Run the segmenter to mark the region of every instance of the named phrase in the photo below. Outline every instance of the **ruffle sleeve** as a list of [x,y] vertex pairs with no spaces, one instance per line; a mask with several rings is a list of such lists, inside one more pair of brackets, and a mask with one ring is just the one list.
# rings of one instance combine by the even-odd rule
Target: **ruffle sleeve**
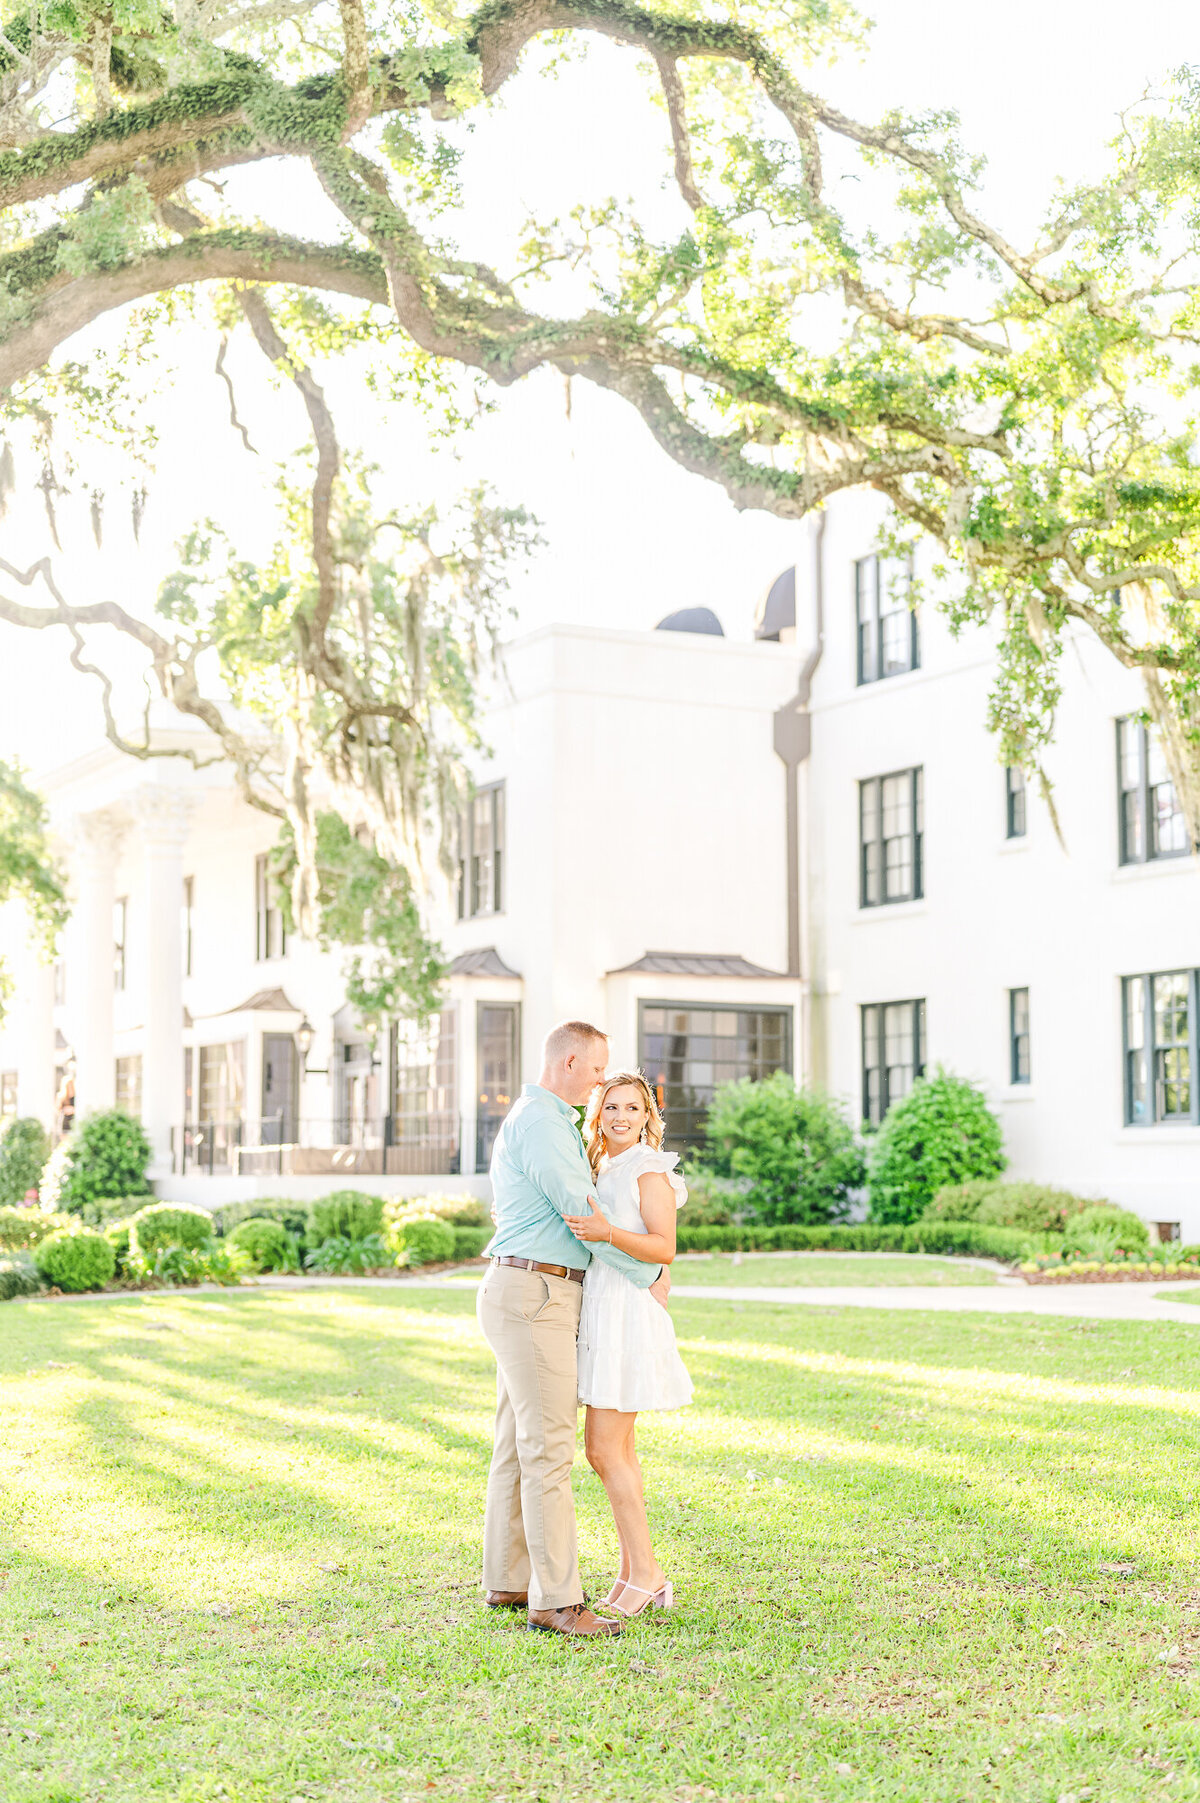
[[677,1211],[685,1205],[688,1195],[686,1184],[676,1170],[680,1155],[643,1146],[636,1161],[636,1166],[632,1173],[635,1191],[638,1179],[644,1174],[659,1173],[666,1176],[673,1190]]

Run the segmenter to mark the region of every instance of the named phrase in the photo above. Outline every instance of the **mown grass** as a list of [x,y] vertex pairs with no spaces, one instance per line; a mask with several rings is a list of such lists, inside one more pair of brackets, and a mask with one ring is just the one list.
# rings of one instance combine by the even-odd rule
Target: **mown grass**
[[[695,1301],[676,1305],[680,1337],[699,1389],[693,1409],[646,1424],[643,1449],[661,1551],[681,1606],[605,1645],[565,1645],[483,1612],[475,1589],[493,1374],[464,1294],[316,1290],[8,1304],[0,1317],[3,1725],[0,1792],[6,1803],[292,1803],[292,1799],[607,1799],[972,1800],[1197,1798],[1200,1794],[1199,1662],[1197,1337],[1191,1327]],[[580,1461],[577,1472],[585,1582],[599,1590],[612,1572],[613,1536],[601,1489]]]

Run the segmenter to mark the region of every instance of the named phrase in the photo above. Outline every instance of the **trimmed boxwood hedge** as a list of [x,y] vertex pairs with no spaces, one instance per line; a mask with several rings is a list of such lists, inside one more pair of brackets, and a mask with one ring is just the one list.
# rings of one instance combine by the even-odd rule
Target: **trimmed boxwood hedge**
[[986,1227],[970,1222],[924,1221],[908,1225],[868,1223],[819,1227],[792,1224],[774,1227],[756,1225],[680,1227],[677,1234],[678,1251],[726,1252],[833,1250],[885,1252],[919,1252],[984,1257],[1013,1262],[1040,1248],[1039,1238],[1015,1230]]
[[40,1242],[34,1251],[34,1264],[47,1283],[65,1292],[77,1293],[101,1288],[113,1278],[116,1267],[116,1252],[103,1234],[90,1229],[75,1231],[59,1230]]
[[197,1250],[214,1238],[212,1216],[205,1210],[164,1202],[144,1207],[131,1218],[131,1249],[135,1255],[151,1259],[158,1250],[176,1244],[188,1250]]

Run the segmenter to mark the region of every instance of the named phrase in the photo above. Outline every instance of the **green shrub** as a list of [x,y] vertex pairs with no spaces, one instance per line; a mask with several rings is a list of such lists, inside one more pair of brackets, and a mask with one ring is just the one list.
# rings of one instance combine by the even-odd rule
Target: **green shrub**
[[734,1225],[734,1215],[745,1210],[745,1193],[743,1183],[734,1184],[719,1177],[716,1173],[693,1162],[682,1174],[687,1186],[686,1220],[688,1228]]
[[919,1221],[904,1228],[903,1251],[981,1257],[1013,1262],[1024,1258],[1040,1248],[1037,1238],[1017,1229],[987,1225],[977,1222]]
[[0,1205],[21,1204],[30,1190],[37,1190],[43,1169],[51,1152],[49,1137],[39,1121],[33,1117],[19,1117],[11,1121],[0,1136]]
[[116,1276],[126,1276],[129,1272],[132,1255],[131,1246],[132,1220],[128,1219],[121,1221],[111,1222],[102,1229],[105,1238],[113,1248],[116,1256]]
[[769,1222],[819,1223],[844,1217],[865,1177],[863,1151],[839,1104],[818,1090],[798,1089],[788,1073],[778,1072],[763,1080],[745,1079],[720,1086],[709,1108],[705,1128],[707,1145],[701,1162],[718,1177],[743,1181],[746,1203],[758,1219]]
[[490,1222],[486,1227],[470,1225],[456,1226],[452,1228],[454,1242],[452,1255],[455,1260],[466,1261],[476,1259],[482,1255],[492,1236],[493,1230]]
[[359,1240],[382,1232],[384,1203],[382,1198],[350,1190],[335,1192],[312,1203],[309,1210],[307,1236],[311,1245],[318,1246],[332,1238]]
[[52,1232],[77,1225],[75,1217],[66,1214],[50,1213],[34,1207],[0,1207],[0,1249],[28,1250]]
[[975,1220],[988,1225],[1012,1227],[1035,1233],[1061,1233],[1070,1219],[1096,1203],[1094,1198],[1085,1198],[1068,1191],[1032,1182],[1006,1182],[987,1179],[979,1179],[939,1190],[926,1209],[922,1219]]
[[995,1258],[1009,1263],[1023,1257],[1035,1243],[1035,1238],[1014,1230],[985,1226],[972,1222],[921,1222],[909,1225],[868,1223],[814,1227],[792,1224],[770,1227],[751,1222],[741,1225],[680,1228],[676,1241],[681,1252],[859,1251],[864,1252],[916,1252]]
[[140,1258],[152,1260],[159,1249],[174,1245],[194,1251],[205,1245],[213,1238],[212,1217],[207,1211],[165,1202],[152,1204],[139,1210],[132,1218],[132,1250]]
[[223,1243],[210,1240],[194,1248],[174,1243],[160,1246],[150,1258],[132,1249],[128,1262],[128,1274],[136,1280],[173,1286],[189,1286],[210,1282],[226,1285],[236,1285],[248,1267],[247,1257],[236,1248],[229,1248]]
[[214,1232],[226,1236],[246,1219],[268,1219],[279,1223],[301,1245],[307,1234],[309,1208],[303,1200],[282,1198],[255,1200],[226,1204],[215,1210],[213,1216]]
[[60,1207],[79,1213],[86,1205],[107,1198],[132,1198],[151,1194],[146,1172],[151,1156],[151,1146],[139,1121],[119,1109],[90,1114],[70,1137],[68,1153],[57,1200]]
[[1075,1252],[1096,1253],[1104,1257],[1114,1250],[1125,1253],[1142,1252],[1149,1246],[1149,1231],[1146,1223],[1133,1213],[1110,1204],[1094,1204],[1075,1216],[1068,1225],[1063,1242],[1063,1253]]
[[251,1217],[241,1222],[228,1233],[223,1243],[228,1247],[240,1250],[249,1261],[249,1268],[255,1272],[283,1272],[299,1270],[298,1248],[295,1240],[280,1222],[263,1217]]
[[359,1275],[365,1272],[386,1268],[390,1262],[388,1248],[379,1234],[372,1234],[356,1240],[343,1236],[332,1236],[306,1255],[304,1263],[308,1269],[324,1274],[343,1275]]
[[148,1196],[144,1194],[126,1197],[103,1198],[84,1205],[78,1216],[87,1224],[102,1229],[111,1222],[130,1218],[146,1206]]
[[43,1286],[31,1258],[19,1257],[0,1259],[0,1301],[6,1301],[19,1296],[37,1294]]
[[483,1199],[464,1193],[456,1195],[393,1198],[384,1203],[383,1222],[386,1230],[402,1220],[432,1216],[442,1220],[452,1227],[492,1227],[489,1206]]
[[388,1244],[399,1267],[413,1268],[432,1263],[449,1262],[456,1256],[456,1229],[446,1222],[433,1215],[409,1217],[394,1224],[388,1235]]
[[34,1251],[34,1264],[47,1283],[63,1291],[75,1293],[101,1288],[112,1279],[116,1268],[116,1252],[103,1235],[91,1229],[83,1228],[75,1231],[60,1229],[39,1242]]
[[907,1096],[891,1106],[877,1134],[869,1157],[869,1182],[872,1220],[909,1223],[920,1218],[938,1191],[969,1179],[994,1176],[1004,1169],[1001,1128],[979,1089],[971,1082],[955,1077],[940,1067],[934,1075],[919,1079]]

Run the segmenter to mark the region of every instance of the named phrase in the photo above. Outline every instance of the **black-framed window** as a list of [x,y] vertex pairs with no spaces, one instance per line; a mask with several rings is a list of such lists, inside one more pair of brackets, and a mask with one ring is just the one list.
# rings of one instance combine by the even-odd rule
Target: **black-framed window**
[[924,1073],[926,1051],[926,1005],[923,998],[902,1001],[864,1005],[861,1010],[862,1084],[862,1118],[874,1126],[880,1124],[892,1104],[908,1094],[917,1078]]
[[760,1080],[780,1070],[792,1072],[792,1008],[784,1006],[748,1007],[735,1003],[717,1005],[697,1002],[642,1001],[639,1006],[639,1062],[665,1115],[668,1142],[673,1150],[703,1144],[707,1110],[720,1085],[746,1078]]
[[1120,863],[1129,864],[1186,855],[1190,852],[1186,822],[1168,771],[1159,739],[1138,719],[1132,716],[1117,720],[1117,744]]
[[461,820],[457,911],[459,920],[504,912],[506,784],[502,781],[476,791]]
[[1030,1028],[1029,989],[1025,987],[1009,990],[1010,1083],[1014,1085],[1029,1084],[1031,1080]]
[[499,1127],[515,1101],[520,1089],[520,1006],[519,1002],[479,1002],[476,1006],[476,1073],[477,1079],[476,1172],[487,1170]]
[[127,961],[128,897],[121,897],[114,900],[113,909],[114,987],[115,991],[124,991],[126,987]]
[[184,876],[181,909],[181,929],[183,976],[188,977],[193,975],[194,876]]
[[282,913],[278,907],[269,856],[264,853],[255,859],[255,899],[256,917],[255,958],[260,962],[283,957],[286,952],[287,940]]
[[1027,798],[1025,772],[1021,766],[1007,766],[1005,772],[1006,814],[1006,838],[1010,840],[1025,837],[1027,830]]
[[1198,1021],[1200,1017],[1200,971],[1178,970],[1126,977],[1122,984],[1125,1115],[1126,1125],[1185,1124],[1200,1125],[1200,1088],[1195,1081]]
[[923,894],[923,770],[918,767],[864,780],[859,783],[860,817],[860,907],[869,907],[920,898]]
[[857,660],[857,683],[861,685],[919,668],[918,614],[911,605],[912,567],[906,562],[882,559],[877,553],[857,560],[854,565]]

